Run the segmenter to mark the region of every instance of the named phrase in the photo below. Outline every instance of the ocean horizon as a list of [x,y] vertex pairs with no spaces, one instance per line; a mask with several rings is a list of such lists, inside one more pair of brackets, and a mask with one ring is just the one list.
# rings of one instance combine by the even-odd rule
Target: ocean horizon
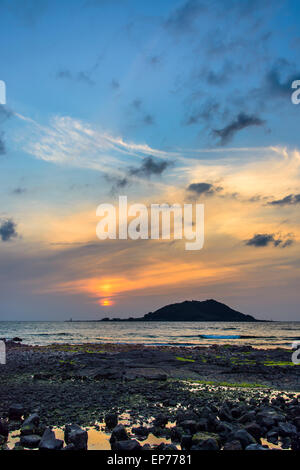
[[150,346],[208,346],[214,344],[246,345],[261,348],[271,348],[280,347],[291,348],[293,341],[300,341],[300,322],[293,321],[289,322],[265,322],[259,323],[253,322],[193,322],[189,321],[171,322],[134,322],[130,321],[112,322],[88,321],[0,321],[0,338],[11,339],[16,337],[21,338],[23,344],[44,346],[55,343],[67,343],[71,344],[92,343],[142,344]]

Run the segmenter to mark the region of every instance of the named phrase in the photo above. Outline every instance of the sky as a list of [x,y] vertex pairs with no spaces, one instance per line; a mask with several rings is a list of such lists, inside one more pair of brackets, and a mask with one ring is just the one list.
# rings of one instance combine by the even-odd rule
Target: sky
[[[300,216],[300,106],[291,103],[292,82],[300,77],[300,6],[297,0],[163,0],[0,0],[0,79],[6,83],[6,104],[0,107],[0,320],[55,320],[139,316],[173,302],[213,298],[242,312],[262,319],[299,320]],[[98,240],[96,208],[101,203],[117,204],[119,195],[127,195],[129,203],[205,204],[205,241],[202,251],[185,251],[184,240]]]

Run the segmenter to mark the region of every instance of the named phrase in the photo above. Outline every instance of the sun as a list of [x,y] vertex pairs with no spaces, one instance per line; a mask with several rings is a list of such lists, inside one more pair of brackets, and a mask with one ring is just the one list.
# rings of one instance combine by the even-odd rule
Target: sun
[[110,306],[114,303],[109,299],[101,299],[100,304],[103,306]]

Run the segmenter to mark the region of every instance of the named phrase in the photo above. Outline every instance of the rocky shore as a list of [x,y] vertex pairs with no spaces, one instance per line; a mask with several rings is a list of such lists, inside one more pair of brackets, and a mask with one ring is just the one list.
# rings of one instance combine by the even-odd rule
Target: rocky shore
[[7,365],[0,365],[0,445],[5,449],[111,449],[116,451],[145,449],[166,450],[235,450],[300,449],[300,367],[291,364],[291,351],[282,349],[259,350],[246,346],[219,346],[186,348],[182,347],[146,347],[141,345],[91,344],[78,345],[58,344],[44,347],[23,345],[15,342],[7,342]]

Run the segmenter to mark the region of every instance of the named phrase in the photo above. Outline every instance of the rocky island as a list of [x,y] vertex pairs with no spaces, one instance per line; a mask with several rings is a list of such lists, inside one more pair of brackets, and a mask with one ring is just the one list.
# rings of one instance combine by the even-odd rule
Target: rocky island
[[179,321],[194,321],[205,322],[211,321],[242,322],[254,322],[261,321],[254,318],[253,316],[244,314],[235,310],[224,304],[213,299],[209,299],[204,301],[198,301],[194,300],[171,304],[163,307],[154,312],[150,312],[141,317],[135,318],[131,317],[127,319],[115,318],[111,319],[107,318],[102,319],[101,321]]

